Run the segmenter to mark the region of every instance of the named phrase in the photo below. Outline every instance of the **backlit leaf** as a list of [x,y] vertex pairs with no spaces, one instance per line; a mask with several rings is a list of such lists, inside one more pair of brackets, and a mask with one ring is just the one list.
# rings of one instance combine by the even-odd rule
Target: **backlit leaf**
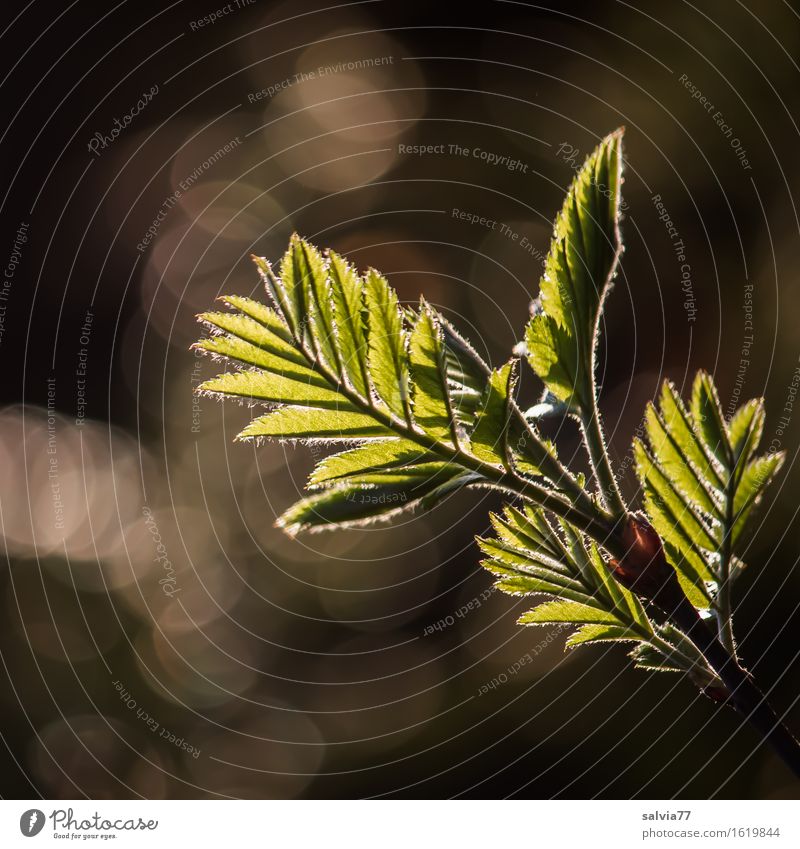
[[455,431],[456,423],[450,401],[445,353],[441,337],[441,332],[430,311],[423,305],[411,333],[409,349],[409,363],[411,376],[413,380],[413,416],[416,423],[423,431],[438,441],[458,444]]
[[668,560],[675,568],[684,590],[696,607],[714,606],[714,586],[740,574],[743,565],[736,555],[742,545],[744,529],[753,509],[782,463],[782,454],[755,457],[764,426],[763,399],[756,399],[743,404],[729,422],[725,421],[716,388],[710,375],[700,371],[693,384],[690,409],[686,408],[672,384],[665,380],[659,398],[659,408],[649,406],[646,415],[647,447],[637,440],[634,445],[638,473],[644,489],[646,510],[651,523],[662,539]]
[[592,374],[598,322],[604,299],[617,268],[620,250],[619,217],[622,158],[621,153],[622,130],[618,130],[603,140],[587,159],[572,183],[560,213],[556,220],[553,239],[541,281],[538,303],[540,308],[530,322],[525,336],[530,364],[553,395],[576,410],[588,411],[592,402],[593,383]]
[[406,419],[410,413],[408,364],[406,348],[407,342],[396,293],[388,287],[386,280],[373,269],[367,272],[365,287],[366,307],[368,318],[368,371],[378,396],[399,419]]
[[511,361],[491,374],[476,412],[476,422],[470,436],[470,451],[479,458],[495,465],[507,466],[509,462],[506,442],[509,423],[514,361]]

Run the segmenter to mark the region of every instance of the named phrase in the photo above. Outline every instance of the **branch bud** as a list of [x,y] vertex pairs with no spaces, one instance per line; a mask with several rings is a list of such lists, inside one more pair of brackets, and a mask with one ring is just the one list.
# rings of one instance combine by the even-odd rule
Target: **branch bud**
[[673,568],[666,559],[660,537],[650,524],[640,516],[630,514],[624,518],[624,525],[621,534],[621,541],[626,553],[620,558],[610,560],[614,576],[618,582],[639,596],[656,604],[668,614],[681,604],[685,597]]

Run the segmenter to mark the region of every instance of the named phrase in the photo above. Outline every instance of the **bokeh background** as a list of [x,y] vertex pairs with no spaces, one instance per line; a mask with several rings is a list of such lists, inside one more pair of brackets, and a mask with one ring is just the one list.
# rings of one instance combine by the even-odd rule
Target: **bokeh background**
[[[347,3],[289,2],[58,4],[4,3],[2,147],[0,501],[4,554],[0,580],[2,795],[6,797],[640,797],[792,797],[798,792],[788,773],[731,711],[720,711],[678,678],[632,671],[621,647],[563,652],[563,633],[514,626],[525,602],[493,594],[473,537],[486,530],[495,495],[461,492],[435,511],[364,529],[287,539],[273,527],[274,518],[297,497],[320,449],[232,443],[253,410],[193,398],[193,387],[217,368],[188,349],[199,332],[194,316],[223,292],[262,296],[249,254],[278,259],[292,230],[384,271],[407,302],[425,293],[498,365],[521,336],[563,192],[588,150],[617,125],[627,127],[623,266],[605,316],[601,402],[626,494],[638,498],[629,447],[645,406],[665,376],[686,388],[697,367],[713,371],[728,415],[744,399],[764,393],[769,404],[764,446],[788,451],[788,462],[764,506],[737,594],[736,624],[745,661],[798,728],[798,467],[799,263],[800,15],[795,2],[482,2],[473,6],[381,0]],[[557,435],[563,457],[578,451],[574,430],[565,425]],[[499,222],[494,229],[458,219],[455,209]],[[433,154],[407,152],[412,145],[441,145]],[[540,388],[527,378],[522,391],[533,400]],[[667,211],[678,237],[659,219]]]

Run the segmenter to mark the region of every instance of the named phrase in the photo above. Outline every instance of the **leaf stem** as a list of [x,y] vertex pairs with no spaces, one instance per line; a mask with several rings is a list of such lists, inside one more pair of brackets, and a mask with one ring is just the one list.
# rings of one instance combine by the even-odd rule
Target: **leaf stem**
[[[611,520],[615,518],[609,513],[602,511],[592,500],[584,488],[580,485],[576,479],[557,459],[544,449],[545,453],[540,462],[542,472],[557,488],[569,493],[573,502],[590,515],[602,515],[604,520]],[[532,439],[542,443],[531,423],[525,416],[514,400],[510,400],[510,408],[521,427],[530,434]],[[520,481],[526,480],[516,475]]]
[[596,399],[596,392],[593,387],[591,409],[585,413],[582,409],[579,415],[582,434],[588,452],[591,465],[603,500],[610,513],[617,519],[627,514],[627,507],[622,497],[614,474],[612,469],[602,429],[600,415]]
[[732,552],[733,512],[733,501],[734,471],[730,474],[726,488],[724,534],[720,554],[720,561],[718,575],[718,591],[714,603],[714,607],[717,621],[719,640],[732,657],[736,659],[736,650],[732,626],[731,576],[730,572]]

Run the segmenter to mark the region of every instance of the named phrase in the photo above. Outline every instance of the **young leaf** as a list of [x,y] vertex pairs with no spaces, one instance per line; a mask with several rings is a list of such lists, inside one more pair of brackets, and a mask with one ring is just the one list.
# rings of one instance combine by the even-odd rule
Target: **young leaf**
[[620,252],[619,215],[622,158],[621,153],[622,129],[604,139],[587,159],[570,188],[555,225],[554,236],[540,285],[539,305],[527,328],[526,341],[530,363],[552,394],[575,411],[589,412],[593,403],[593,365],[597,328],[603,302],[616,271]]
[[764,402],[762,397],[748,402],[735,413],[728,426],[729,438],[732,449],[733,461],[739,468],[743,468],[750,458],[761,439],[765,419]]
[[526,334],[526,342],[529,364],[555,398],[565,403],[569,409],[587,404],[587,400],[582,393],[580,351],[575,335],[559,325],[554,318],[544,313],[539,313],[532,318],[527,327]]
[[437,311],[436,316],[438,324],[441,329],[443,341],[448,357],[448,376],[451,381],[479,396],[491,372],[491,368],[480,356],[469,342],[457,331],[458,330]]
[[[282,403],[331,410],[355,410],[348,400],[335,390],[319,384],[316,374],[312,379],[305,380],[293,374],[275,371],[250,370],[238,372],[230,372],[204,382],[199,388],[204,393],[233,396],[273,404]],[[201,346],[201,350],[210,350],[205,346]]]
[[314,486],[331,482],[346,476],[421,463],[429,462],[436,457],[412,441],[393,437],[376,443],[366,444],[325,458],[316,466],[309,479],[309,485]]
[[368,372],[378,396],[398,418],[407,420],[410,416],[408,364],[406,347],[407,343],[406,332],[402,325],[402,318],[396,293],[388,285],[385,279],[374,270],[369,270],[365,280],[367,314],[369,318],[368,347]]
[[317,249],[301,240],[299,250],[305,259],[301,267],[309,269],[308,284],[309,295],[308,302],[308,320],[312,346],[318,357],[327,364],[328,368],[340,378],[344,377],[345,371],[341,358],[339,346],[342,342],[336,338],[337,331],[335,325],[332,287],[322,258]]
[[291,406],[283,406],[275,411],[254,420],[238,435],[237,439],[242,440],[265,437],[281,440],[304,440],[332,442],[379,438],[384,440],[393,433],[369,415],[358,412],[349,412],[335,409],[331,410],[313,409],[311,416],[307,408]]
[[734,524],[732,534],[732,542],[735,550],[743,531],[746,527],[752,511],[761,499],[764,491],[784,463],[784,453],[779,453],[756,458],[746,465],[734,493],[732,515]]
[[513,388],[513,370],[514,362],[511,361],[491,374],[476,412],[476,422],[470,436],[470,451],[482,460],[505,467],[509,466],[509,454],[507,444],[507,435],[511,411],[510,407]]
[[602,642],[639,642],[641,638],[636,632],[618,625],[604,624],[587,624],[574,631],[566,640],[565,647],[572,648],[581,645]]
[[361,526],[377,519],[384,519],[419,505],[429,507],[450,491],[471,482],[471,478],[458,468],[439,463],[413,473],[381,473],[354,477],[302,500],[291,507],[277,521],[278,526],[293,534],[303,530]]
[[[326,381],[305,364],[297,362],[296,357],[288,358],[264,346],[253,344],[241,337],[230,335],[225,336],[217,335],[197,342],[194,347],[214,355],[231,359],[248,366],[255,366],[298,381],[319,386],[326,386]],[[201,318],[208,318],[207,314]]]
[[[224,312],[210,312],[199,314],[198,319],[209,327],[212,333],[221,332],[257,346],[283,359],[302,366],[306,365],[306,359],[294,346],[290,336],[276,314],[269,308],[243,298],[237,299],[231,298],[225,300],[234,307],[239,302],[242,306],[242,313]],[[255,311],[256,306],[264,309]]]
[[518,620],[518,624],[525,625],[540,625],[556,623],[576,624],[597,623],[612,625],[618,625],[618,620],[611,614],[599,608],[570,601],[555,600],[541,604],[521,615]]
[[354,268],[335,252],[329,252],[329,271],[333,304],[333,316],[344,374],[361,397],[366,399],[370,397],[369,379],[367,369],[367,348],[366,327],[364,317],[364,285]]
[[[218,298],[237,312],[228,314],[222,313],[217,315],[229,315],[234,319],[238,318],[239,313],[255,321],[272,334],[283,340],[293,350],[294,341],[284,322],[274,309],[262,303],[243,296],[233,295],[228,295]],[[254,257],[258,267],[265,263],[263,259]],[[237,335],[236,331],[230,330]]]
[[[233,312],[206,312],[199,317],[213,335],[197,343],[198,350],[228,362],[231,370],[203,383],[198,391],[254,402],[277,408],[255,419],[239,435],[240,439],[308,440],[327,443],[356,442],[353,448],[321,461],[311,476],[309,487],[321,491],[301,504],[286,522],[294,528],[319,523],[348,524],[416,504],[426,508],[459,486],[495,484],[502,475],[517,476],[520,486],[530,486],[519,473],[545,474],[582,491],[523,417],[511,398],[511,380],[503,388],[492,377],[492,372],[465,339],[424,301],[418,311],[400,307],[396,294],[381,275],[371,270],[363,278],[336,253],[329,252],[325,261],[315,248],[295,235],[281,263],[279,277],[265,259],[255,258],[275,308],[236,295],[223,298]],[[503,458],[491,450],[504,451],[503,421],[513,414],[512,425],[524,432],[524,438],[515,436],[514,470],[503,468]],[[381,489],[382,498],[354,498],[355,490]],[[478,404],[483,396],[491,402],[478,417]],[[488,409],[500,411],[502,421],[496,422]],[[470,436],[479,448],[469,453]]]
[[704,481],[711,494],[719,494],[724,486],[721,466],[709,457],[695,429],[691,416],[671,381],[665,380],[659,398],[659,413],[665,429],[671,438],[679,447],[691,466],[697,470],[700,479]]
[[663,540],[667,557],[674,567],[691,601],[698,607],[714,605],[714,596],[708,587],[727,580],[742,532],[764,490],[782,463],[783,455],[755,456],[763,428],[764,413],[762,399],[747,402],[726,424],[712,378],[706,372],[699,372],[693,384],[690,411],[686,408],[672,384],[665,382],[659,397],[659,407],[649,406],[646,416],[647,447],[637,440],[634,445],[638,473],[644,489],[646,510],[651,523]]
[[588,547],[582,534],[568,522],[560,519],[557,530],[541,509],[526,506],[524,512],[507,506],[502,516],[492,515],[491,520],[498,539],[480,538],[478,542],[487,559],[483,561],[483,566],[499,578],[494,586],[512,595],[546,594],[554,599],[524,614],[519,620],[520,624],[568,623],[583,626],[604,626],[587,630],[582,628],[568,639],[567,646],[606,640],[640,641],[654,636],[653,627],[641,603],[631,592],[615,582],[596,545],[592,542]]
[[[726,423],[711,376],[701,372],[695,381],[688,411],[671,384],[665,384],[658,407],[647,408],[645,441],[635,441],[634,451],[652,526],[629,511],[620,493],[604,441],[593,375],[599,318],[620,256],[621,130],[605,138],[579,171],[558,218],[538,298],[526,331],[526,354],[547,388],[545,401],[523,416],[514,399],[514,360],[494,372],[448,322],[423,302],[419,310],[403,307],[383,276],[371,270],[363,278],[334,252],[324,256],[295,234],[276,274],[266,259],[254,257],[274,306],[268,307],[238,295],[224,298],[232,313],[206,312],[199,317],[212,332],[196,348],[231,365],[231,370],[203,383],[198,391],[257,402],[273,409],[251,422],[237,437],[356,443],[351,447],[319,462],[308,482],[313,494],[288,509],[277,523],[292,533],[305,528],[360,525],[415,506],[427,508],[462,486],[488,486],[531,503],[490,517],[497,537],[478,541],[500,590],[514,595],[550,597],[520,618],[521,624],[575,625],[566,645],[634,641],[633,661],[644,668],[683,671],[717,700],[729,698],[742,713],[758,712],[757,728],[773,724],[768,738],[800,774],[791,734],[779,722],[738,663],[730,623],[730,580],[744,568],[738,552],[746,522],[782,462],[782,455],[755,456],[764,426],[763,401],[749,402]],[[558,411],[578,417],[598,492],[586,492],[582,475],[571,476],[535,428],[535,418]],[[718,643],[679,590],[661,548],[695,607],[711,606],[718,623]],[[652,613],[671,620],[655,625],[631,588],[652,603]]]
[[691,411],[696,430],[700,434],[705,450],[715,456],[724,468],[729,469],[732,464],[732,449],[727,429],[716,389],[710,376],[705,371],[699,371],[693,385],[691,401]]
[[688,495],[692,500],[700,505],[705,512],[722,519],[721,497],[693,464],[690,458],[683,452],[682,447],[676,438],[667,428],[654,406],[650,403],[647,407],[645,417],[648,438],[659,458],[661,467],[672,486]]
[[293,234],[288,248],[281,262],[280,275],[276,276],[270,264],[262,258],[254,257],[268,291],[271,295],[278,311],[294,339],[302,344],[309,339],[309,305],[314,291],[315,279],[324,278],[321,258],[316,250],[299,238],[297,234]]
[[450,442],[458,448],[458,439],[454,412],[452,408],[448,381],[446,357],[440,330],[430,310],[423,303],[411,333],[409,349],[409,363],[413,386],[413,418],[417,425],[430,436],[440,442]]

